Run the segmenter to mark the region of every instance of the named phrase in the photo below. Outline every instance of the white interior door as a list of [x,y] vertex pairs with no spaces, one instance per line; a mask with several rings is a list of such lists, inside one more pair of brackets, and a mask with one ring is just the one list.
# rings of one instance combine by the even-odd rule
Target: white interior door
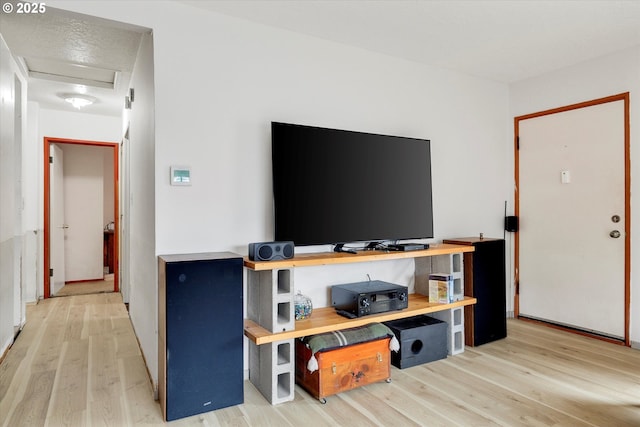
[[618,338],[625,338],[625,170],[624,101],[620,100],[519,121],[519,185],[518,192],[520,208],[519,259],[519,310],[521,315]]
[[50,223],[50,265],[53,270],[53,274],[50,281],[50,294],[54,295],[65,285],[65,231],[67,227],[65,220],[64,197],[63,152],[61,148],[55,144],[51,144],[50,153],[53,160],[51,165],[50,182],[50,210],[51,214]]
[[106,151],[111,157],[114,149],[81,144],[65,144],[61,147],[64,151],[64,161],[65,221],[70,227],[66,230],[65,239],[65,278],[67,282],[78,282],[96,280],[102,280],[104,276],[103,262],[104,258],[104,228],[106,224],[104,211],[105,191],[104,156]]

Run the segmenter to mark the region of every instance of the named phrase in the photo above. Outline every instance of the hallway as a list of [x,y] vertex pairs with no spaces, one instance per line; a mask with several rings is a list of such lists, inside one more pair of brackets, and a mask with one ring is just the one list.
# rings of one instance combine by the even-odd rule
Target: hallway
[[39,426],[47,424],[53,426],[111,425],[115,426],[134,425],[141,423],[162,424],[159,404],[153,400],[151,386],[144,362],[120,293],[97,294],[48,299],[27,307],[28,322],[0,367],[0,426]]

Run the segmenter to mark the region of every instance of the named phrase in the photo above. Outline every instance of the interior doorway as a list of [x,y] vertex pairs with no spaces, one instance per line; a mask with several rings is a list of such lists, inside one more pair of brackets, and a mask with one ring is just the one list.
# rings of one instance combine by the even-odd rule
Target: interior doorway
[[517,316],[535,320],[614,342],[629,344],[630,274],[630,219],[629,93],[608,97],[515,118],[516,152],[516,214],[520,219],[520,228],[516,236],[516,292],[515,307]]
[[[109,261],[109,268],[113,278],[112,292],[119,292],[119,253],[118,249],[119,221],[118,153],[119,143],[44,137],[44,225],[43,229],[44,247],[44,281],[43,298],[50,298],[60,287],[60,282],[65,283],[70,280],[75,281],[73,277],[65,277],[65,268],[66,262],[60,263],[60,255],[64,256],[64,245],[65,233],[75,224],[67,224],[64,219],[65,213],[59,209],[60,202],[53,193],[52,188],[61,177],[56,177],[56,169],[54,157],[59,156],[61,151],[51,149],[63,145],[79,149],[102,148],[107,150],[111,155],[112,181],[105,183],[112,189],[113,203],[112,221],[107,224],[103,224],[103,216],[92,218],[93,222],[98,221],[97,225],[90,222],[86,225],[84,220],[79,228],[72,230],[76,233],[90,233],[94,237],[98,233],[106,255],[107,234],[110,240],[109,244],[112,250],[109,254],[113,257]],[[99,259],[92,259],[90,265],[99,262],[99,266],[93,265],[92,269],[76,273],[86,278],[80,282],[94,282],[103,278],[105,271],[103,266],[107,261],[101,249],[98,255]],[[91,206],[91,200],[85,200],[86,206]],[[90,268],[82,263],[81,268]]]

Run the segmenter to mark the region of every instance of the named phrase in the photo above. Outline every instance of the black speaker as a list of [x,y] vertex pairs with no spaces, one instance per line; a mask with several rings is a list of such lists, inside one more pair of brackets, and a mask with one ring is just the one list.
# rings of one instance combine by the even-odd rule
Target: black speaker
[[470,245],[474,247],[474,251],[464,254],[464,295],[477,298],[477,304],[466,306],[464,312],[465,332],[465,344],[469,346],[477,346],[507,337],[506,290],[506,270],[505,239],[485,238],[481,240],[477,238],[443,239],[443,243]]
[[243,261],[240,255],[226,252],[211,253],[166,255],[159,257],[159,329],[158,333],[160,346],[159,363],[159,396],[165,419],[169,421],[244,403],[243,341]]
[[447,323],[424,315],[386,322],[383,323],[391,329],[398,340],[400,344],[400,351],[391,353],[391,363],[398,368],[402,369],[437,360],[446,358],[448,353],[447,342]]
[[289,259],[293,258],[294,254],[294,243],[291,241],[286,241],[282,242],[271,242],[249,243],[249,259],[253,261],[265,261]]
[[518,230],[518,217],[516,216],[506,216],[505,219],[505,231],[512,232],[517,232]]

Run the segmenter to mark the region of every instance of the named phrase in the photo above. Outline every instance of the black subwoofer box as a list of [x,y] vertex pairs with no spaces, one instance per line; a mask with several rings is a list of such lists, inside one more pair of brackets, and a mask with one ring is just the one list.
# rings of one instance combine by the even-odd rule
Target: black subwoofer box
[[412,317],[383,323],[392,330],[400,343],[400,352],[391,352],[391,363],[398,368],[402,369],[446,358],[448,353],[447,346],[447,323],[424,315]]

